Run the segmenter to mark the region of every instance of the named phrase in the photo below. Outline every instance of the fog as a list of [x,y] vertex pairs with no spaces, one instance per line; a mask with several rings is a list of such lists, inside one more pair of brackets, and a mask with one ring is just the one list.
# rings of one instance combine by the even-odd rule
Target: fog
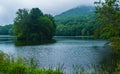
[[94,5],[93,4],[95,0],[0,0],[0,25],[10,24],[13,23],[14,19],[16,15],[16,13],[18,9],[27,8],[29,9],[37,7],[40,8],[43,13],[45,13],[50,14],[54,16],[59,14],[65,11],[75,7],[83,5],[88,5],[86,6],[90,5]]

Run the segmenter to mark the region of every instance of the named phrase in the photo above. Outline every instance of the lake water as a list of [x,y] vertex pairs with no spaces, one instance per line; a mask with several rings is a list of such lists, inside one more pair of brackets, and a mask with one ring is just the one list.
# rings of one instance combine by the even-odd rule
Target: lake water
[[10,55],[16,56],[17,55],[24,57],[28,59],[29,58],[34,58],[38,64],[39,67],[43,67],[48,68],[50,66],[56,67],[56,66],[64,64],[64,71],[67,73],[69,73],[74,70],[73,65],[82,66],[85,70],[89,71],[93,70],[93,66],[94,64],[99,65],[100,63],[101,62],[110,55],[110,52],[107,51],[111,50],[109,48],[105,46],[106,41],[105,40],[101,40],[85,39],[77,38],[71,37],[73,38],[67,37],[68,38],[62,37],[56,37],[57,42],[52,44],[43,45],[29,46],[18,46],[20,47],[15,46],[13,42],[5,41],[0,41],[0,50],[1,50],[6,53]]

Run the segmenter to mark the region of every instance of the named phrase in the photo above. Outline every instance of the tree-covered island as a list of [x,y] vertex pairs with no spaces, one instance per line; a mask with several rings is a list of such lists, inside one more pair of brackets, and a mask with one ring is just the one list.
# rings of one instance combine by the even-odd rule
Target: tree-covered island
[[17,15],[14,21],[14,30],[17,41],[23,42],[23,43],[27,44],[31,44],[36,43],[34,44],[39,43],[47,43],[52,41],[52,38],[55,34],[56,28],[56,24],[55,26],[54,20],[52,16],[47,14],[43,14],[41,10],[38,8],[32,8],[31,10],[23,9],[19,9],[16,14],[17,14]]

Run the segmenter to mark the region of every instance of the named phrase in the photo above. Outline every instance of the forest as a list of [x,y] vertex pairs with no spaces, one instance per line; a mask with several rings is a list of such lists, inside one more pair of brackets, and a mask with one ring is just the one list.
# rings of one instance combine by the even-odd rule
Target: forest
[[95,12],[94,14],[95,8],[92,6],[82,6],[74,8],[62,13],[63,14],[57,15],[55,17],[55,21],[57,25],[57,28],[56,35],[61,36],[92,36],[94,33],[95,28],[99,26],[100,25],[96,23],[95,18],[96,20],[95,16]]

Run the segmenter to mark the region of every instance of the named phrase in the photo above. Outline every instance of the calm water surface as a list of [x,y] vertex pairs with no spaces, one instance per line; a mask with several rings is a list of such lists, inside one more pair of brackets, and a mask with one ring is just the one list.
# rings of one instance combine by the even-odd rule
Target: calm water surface
[[13,44],[15,43],[10,42],[0,41],[0,50],[2,50],[4,52],[14,56],[14,55],[18,55],[24,57],[28,59],[30,58],[34,58],[38,64],[39,67],[46,67],[46,68],[52,65],[53,66],[58,66],[60,64],[64,64],[64,69],[67,73],[73,70],[73,65],[78,65],[83,67],[87,70],[91,70],[94,68],[90,65],[97,64],[99,65],[101,61],[106,58],[110,55],[110,52],[107,51],[111,50],[109,48],[105,46],[106,41],[104,40],[92,40],[86,39],[88,40],[83,39],[73,38],[68,38],[60,37],[58,38],[54,38],[58,41],[56,43],[52,44],[43,45],[29,46],[20,46],[18,47]]

